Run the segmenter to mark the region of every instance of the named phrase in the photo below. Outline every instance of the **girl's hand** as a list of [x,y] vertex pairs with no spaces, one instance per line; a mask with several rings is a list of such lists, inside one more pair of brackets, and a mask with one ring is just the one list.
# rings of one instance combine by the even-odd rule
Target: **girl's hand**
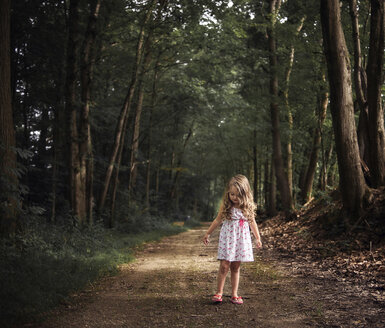
[[207,232],[203,238],[203,243],[207,246],[210,242],[210,235],[208,235]]
[[261,248],[262,247],[262,243],[260,239],[256,240],[256,246],[257,248]]

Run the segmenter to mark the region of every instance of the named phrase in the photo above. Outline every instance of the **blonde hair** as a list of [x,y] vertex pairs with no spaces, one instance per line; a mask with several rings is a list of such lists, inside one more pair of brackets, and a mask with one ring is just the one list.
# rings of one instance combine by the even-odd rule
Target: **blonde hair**
[[253,195],[248,179],[244,175],[238,174],[231,178],[226,188],[221,207],[222,220],[231,220],[231,210],[233,206],[229,196],[230,187],[234,186],[237,190],[239,195],[239,207],[246,218],[250,223],[255,218],[256,206],[253,200]]

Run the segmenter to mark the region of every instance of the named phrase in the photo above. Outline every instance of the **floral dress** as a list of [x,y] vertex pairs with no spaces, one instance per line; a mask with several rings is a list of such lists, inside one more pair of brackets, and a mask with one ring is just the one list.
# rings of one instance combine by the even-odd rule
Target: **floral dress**
[[231,220],[224,220],[219,236],[218,257],[219,260],[226,260],[231,262],[233,261],[250,262],[254,261],[249,224],[247,220],[240,209],[232,207],[231,212]]

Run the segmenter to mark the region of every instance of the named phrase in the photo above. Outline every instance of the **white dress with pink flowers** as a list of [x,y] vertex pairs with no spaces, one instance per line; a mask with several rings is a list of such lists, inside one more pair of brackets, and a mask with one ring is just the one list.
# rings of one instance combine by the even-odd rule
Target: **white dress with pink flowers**
[[249,224],[247,220],[240,209],[232,207],[231,212],[231,220],[224,220],[219,236],[218,257],[219,260],[226,260],[231,262],[233,261],[250,262],[254,261]]

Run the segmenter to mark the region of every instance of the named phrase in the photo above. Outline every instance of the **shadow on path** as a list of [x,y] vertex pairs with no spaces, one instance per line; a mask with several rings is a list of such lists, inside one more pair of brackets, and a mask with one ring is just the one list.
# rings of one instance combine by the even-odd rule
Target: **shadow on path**
[[[146,244],[136,255],[136,260],[132,263],[122,265],[120,273],[116,276],[103,279],[94,286],[75,297],[71,303],[57,308],[40,327],[188,327],[322,327],[341,327],[326,324],[323,305],[317,301],[313,301],[300,277],[292,277],[289,272],[279,269],[279,264],[268,261],[266,250],[255,250],[256,262],[243,264],[241,268],[240,294],[245,298],[245,303],[240,306],[230,303],[230,299],[226,297],[221,305],[213,305],[210,301],[211,295],[215,292],[218,263],[216,256],[218,237],[218,229],[214,234],[210,246],[205,247],[201,241],[207,225],[177,235],[165,238],[159,242]],[[230,282],[227,278],[224,295],[230,295]]]

